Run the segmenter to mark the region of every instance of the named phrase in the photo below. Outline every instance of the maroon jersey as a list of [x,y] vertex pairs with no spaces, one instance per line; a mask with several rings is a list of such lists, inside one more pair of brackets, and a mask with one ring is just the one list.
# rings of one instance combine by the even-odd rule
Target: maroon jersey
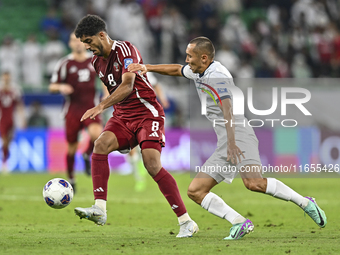
[[14,111],[17,104],[21,99],[20,98],[20,93],[19,93],[12,89],[13,90],[0,90],[0,102],[1,118],[1,122],[0,120],[1,125],[10,123],[14,123],[13,122]]
[[[141,55],[137,48],[128,41],[114,41],[111,51],[107,59],[103,58],[104,57],[93,56],[92,63],[99,77],[106,86],[110,94],[111,94],[119,87],[122,82],[122,75],[128,71],[127,68],[130,63],[143,63]],[[114,116],[126,118],[145,118],[147,115],[155,117],[164,116],[164,111],[158,102],[154,91],[148,80],[146,75],[135,74],[136,76],[132,92],[122,101],[113,106],[115,110],[113,113]]]
[[74,114],[81,115],[87,110],[95,106],[95,102],[94,102],[96,93],[95,86],[96,73],[91,63],[91,57],[82,62],[77,62],[73,57],[71,53],[60,60],[57,65],[52,75],[51,79],[51,83],[65,83],[73,86],[74,92],[66,97],[65,98],[65,103],[64,108],[65,114],[70,113]]

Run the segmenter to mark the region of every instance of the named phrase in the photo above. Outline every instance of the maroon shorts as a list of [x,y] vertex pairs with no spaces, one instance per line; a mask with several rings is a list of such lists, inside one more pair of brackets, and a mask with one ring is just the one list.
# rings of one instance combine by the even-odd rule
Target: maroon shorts
[[113,115],[106,124],[103,132],[108,131],[112,132],[116,135],[118,142],[119,146],[118,151],[129,149],[133,148],[139,144],[141,145],[144,141],[154,141],[158,143],[163,147],[165,146],[164,117],[150,117],[138,119],[128,119],[118,118]]
[[81,122],[80,121],[82,115],[77,114],[72,114],[68,113],[65,118],[66,138],[67,142],[70,143],[74,143],[78,141],[78,133],[84,128],[89,126],[90,124],[95,123],[102,124],[101,119],[98,115],[94,120],[90,119],[86,119],[85,121]]
[[13,127],[13,123],[12,121],[8,121],[6,122],[1,122],[0,125],[0,132],[1,136],[7,136],[13,131],[14,125]]

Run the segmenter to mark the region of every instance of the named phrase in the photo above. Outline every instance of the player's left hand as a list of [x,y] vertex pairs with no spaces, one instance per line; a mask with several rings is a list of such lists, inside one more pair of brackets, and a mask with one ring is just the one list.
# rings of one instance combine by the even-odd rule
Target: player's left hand
[[82,122],[83,121],[89,118],[94,120],[96,116],[102,113],[103,112],[103,108],[99,105],[96,106],[86,111],[82,117],[80,121]]
[[243,153],[239,147],[234,143],[228,143],[227,152],[227,161],[228,161],[235,165],[241,162],[241,155],[242,155],[244,159],[245,157]]
[[131,72],[136,72],[140,71],[141,76],[142,75],[146,73],[147,73],[147,69],[145,65],[136,63],[133,63],[128,66],[128,71]]

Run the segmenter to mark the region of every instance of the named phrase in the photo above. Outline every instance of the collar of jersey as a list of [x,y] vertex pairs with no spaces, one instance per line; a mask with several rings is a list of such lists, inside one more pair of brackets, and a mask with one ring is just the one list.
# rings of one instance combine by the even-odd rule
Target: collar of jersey
[[212,61],[207,68],[206,68],[204,72],[199,74],[199,78],[202,78],[204,76],[205,72],[211,65],[212,63],[213,65],[214,61]]
[[112,48],[110,49],[115,50],[116,45],[116,41],[115,39],[112,45]]

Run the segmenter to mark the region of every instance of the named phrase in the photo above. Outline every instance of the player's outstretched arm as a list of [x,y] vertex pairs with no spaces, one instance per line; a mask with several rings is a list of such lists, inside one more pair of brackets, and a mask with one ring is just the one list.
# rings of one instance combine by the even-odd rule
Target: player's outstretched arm
[[131,72],[136,72],[141,71],[141,74],[145,74],[147,72],[155,72],[163,75],[178,76],[182,76],[182,72],[181,71],[183,66],[179,64],[164,64],[154,65],[146,64],[146,65],[135,63],[133,63],[128,66],[128,70]]
[[122,78],[122,82],[114,92],[108,97],[102,101],[96,106],[90,109],[85,112],[81,119],[81,121],[83,121],[89,118],[94,120],[96,116],[102,113],[105,109],[114,105],[122,101],[123,100],[132,92],[135,79],[135,75],[136,74],[127,72],[123,74]]

